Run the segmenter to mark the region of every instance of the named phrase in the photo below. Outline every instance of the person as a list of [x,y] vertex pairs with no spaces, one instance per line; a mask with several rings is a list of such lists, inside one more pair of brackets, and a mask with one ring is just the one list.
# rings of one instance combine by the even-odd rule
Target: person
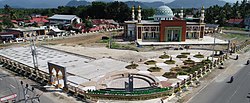
[[230,82],[233,82],[234,78],[235,77],[231,76]]
[[248,65],[250,61],[248,59],[247,61],[247,65]]

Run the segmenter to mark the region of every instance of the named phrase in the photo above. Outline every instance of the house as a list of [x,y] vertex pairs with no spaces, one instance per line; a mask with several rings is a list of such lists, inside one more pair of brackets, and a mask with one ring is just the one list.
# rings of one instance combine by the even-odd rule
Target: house
[[13,31],[11,32],[1,32],[0,35],[0,42],[4,42],[3,41],[7,42],[12,40],[16,40],[17,38],[21,38],[21,33],[19,32]]
[[242,19],[230,19],[228,20],[227,21],[228,25],[231,26],[236,26],[243,27],[244,23],[244,20]]
[[60,24],[64,24],[62,25],[66,24],[69,24],[74,26],[75,24],[82,23],[82,19],[78,17],[75,15],[60,15],[57,14],[53,15],[54,16],[48,18],[50,24],[59,25]]
[[244,19],[245,30],[250,31],[250,16],[249,16]]
[[32,19],[28,20],[30,21],[28,22],[33,24],[36,23],[38,27],[39,26],[42,26],[50,22],[46,19],[49,17],[45,16],[34,16],[30,18]]
[[8,28],[3,30],[6,32],[19,32],[20,34],[19,38],[20,37],[24,38],[31,37],[33,35],[37,36],[42,35],[46,35],[48,31],[47,30],[46,28],[31,27],[21,27],[17,28]]

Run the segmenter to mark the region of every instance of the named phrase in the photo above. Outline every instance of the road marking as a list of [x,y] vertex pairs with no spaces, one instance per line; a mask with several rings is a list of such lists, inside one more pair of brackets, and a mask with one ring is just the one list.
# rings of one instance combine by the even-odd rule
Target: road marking
[[10,84],[11,87],[14,88],[16,87]]

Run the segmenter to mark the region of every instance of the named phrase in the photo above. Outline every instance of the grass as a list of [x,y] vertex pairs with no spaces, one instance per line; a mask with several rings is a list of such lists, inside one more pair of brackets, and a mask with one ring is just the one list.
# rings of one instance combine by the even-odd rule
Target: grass
[[176,61],[172,60],[167,60],[163,63],[168,64],[175,64]]
[[204,58],[204,55],[200,54],[197,54],[192,57],[199,58]]
[[143,64],[150,65],[155,65],[156,63],[156,61],[152,60],[148,60],[150,61],[147,61]]
[[170,56],[168,55],[164,55],[166,54],[159,56],[159,58],[164,59],[170,58]]
[[172,72],[166,72],[161,76],[168,78],[177,78],[177,74]]
[[180,53],[183,55],[190,55],[190,52],[182,52],[184,53]]
[[176,58],[187,58],[187,55],[177,55]]
[[[131,45],[121,44],[115,43],[113,42],[111,46],[111,49],[117,49],[126,50],[130,50],[139,51],[137,48]],[[108,48],[108,45],[107,46]]]
[[147,70],[151,72],[160,72],[161,70],[161,68],[157,67],[151,67]]
[[138,64],[131,64],[129,65],[128,65],[124,68],[131,69],[136,69],[138,66]]
[[185,64],[194,64],[196,62],[194,61],[189,58],[189,59],[182,62]]

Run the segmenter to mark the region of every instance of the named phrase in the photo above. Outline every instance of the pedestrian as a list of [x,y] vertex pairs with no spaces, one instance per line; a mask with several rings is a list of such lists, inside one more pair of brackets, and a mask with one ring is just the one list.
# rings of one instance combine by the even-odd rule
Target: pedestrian
[[237,61],[239,57],[237,56],[239,55],[236,55],[236,59]]
[[234,79],[234,77],[232,75],[230,81],[232,83]]
[[247,61],[247,64],[248,66],[250,61],[248,59]]

